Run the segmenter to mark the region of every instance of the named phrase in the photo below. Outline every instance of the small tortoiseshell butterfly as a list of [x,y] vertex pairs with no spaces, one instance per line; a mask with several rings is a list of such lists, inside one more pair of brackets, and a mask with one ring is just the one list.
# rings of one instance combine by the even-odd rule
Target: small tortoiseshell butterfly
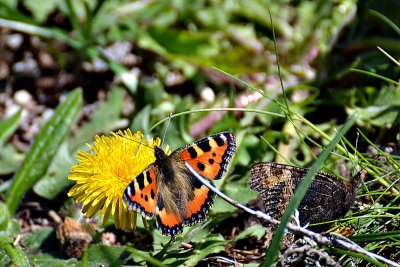
[[185,165],[185,161],[199,174],[210,181],[219,179],[226,173],[228,164],[232,158],[236,148],[235,137],[233,133],[227,132],[223,132],[205,138],[176,150],[169,156],[159,147],[154,147],[155,162],[150,165],[129,184],[125,190],[123,198],[129,209],[138,212],[149,221],[155,215],[157,226],[161,233],[173,237],[183,231],[183,226],[187,226],[204,220],[206,215],[214,201],[215,193],[213,192],[195,178]]
[[[347,181],[343,181],[332,175],[318,172],[307,191],[298,208],[300,220],[301,224],[316,223],[333,220],[345,215],[354,202],[356,190],[360,183],[362,178],[362,172],[358,173]],[[307,168],[296,167],[284,164],[260,162],[252,166],[251,171],[251,189],[260,193],[261,197],[264,200],[265,212],[275,219],[281,219],[297,187],[302,181],[308,172]],[[324,230],[323,227],[314,227],[315,230]]]

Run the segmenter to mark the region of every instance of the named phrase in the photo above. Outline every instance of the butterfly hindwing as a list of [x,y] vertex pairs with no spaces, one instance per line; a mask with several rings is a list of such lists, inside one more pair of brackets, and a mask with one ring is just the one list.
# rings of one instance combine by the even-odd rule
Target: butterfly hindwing
[[206,215],[212,206],[214,202],[215,197],[215,193],[212,191],[191,174],[190,174],[188,178],[191,182],[193,194],[193,198],[188,202],[186,212],[184,216],[184,225],[191,225],[198,222],[205,220]]
[[157,204],[155,212],[156,223],[158,228],[162,234],[171,236],[173,237],[181,232],[182,232],[183,226],[183,219],[176,213],[168,211],[167,210],[165,206],[165,201],[163,195],[160,195],[157,200]]
[[197,172],[202,176],[210,180],[220,179],[226,172],[230,160],[231,160],[236,149],[235,137],[233,133],[227,132],[221,132],[223,133],[216,134],[200,140],[175,151],[172,156],[179,156],[182,161],[186,162]]
[[157,198],[157,179],[156,175],[157,167],[153,164],[140,174],[129,184],[125,190],[123,198],[129,209],[138,212],[147,219],[151,219],[153,216],[156,204]]
[[209,210],[213,204],[215,197],[215,193],[213,192],[194,177],[189,172],[182,172],[183,178],[189,181],[192,188],[189,200],[185,205],[184,211],[182,215],[172,212],[168,212],[165,204],[165,200],[162,194],[158,197],[157,202],[156,214],[155,215],[158,228],[163,234],[173,236],[183,231],[183,226],[188,226],[198,222],[204,221]]

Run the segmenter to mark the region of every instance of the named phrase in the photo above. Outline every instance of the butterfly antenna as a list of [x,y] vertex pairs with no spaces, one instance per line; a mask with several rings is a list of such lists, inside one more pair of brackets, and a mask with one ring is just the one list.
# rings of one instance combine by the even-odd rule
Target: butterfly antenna
[[165,130],[163,136],[161,146],[162,148],[166,137],[167,130],[170,124],[171,119],[172,117],[172,113],[170,113],[168,117],[168,118]]

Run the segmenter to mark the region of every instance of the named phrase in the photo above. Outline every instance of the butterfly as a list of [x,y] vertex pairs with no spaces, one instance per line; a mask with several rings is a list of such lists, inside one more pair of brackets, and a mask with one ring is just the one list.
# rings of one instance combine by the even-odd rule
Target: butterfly
[[[348,211],[354,202],[356,194],[356,190],[362,180],[361,171],[347,181],[343,181],[332,175],[318,172],[307,191],[298,208],[300,221],[302,225],[334,220],[345,215]],[[307,168],[296,167],[284,164],[260,162],[251,167],[251,176],[250,181],[252,190],[259,192],[264,202],[265,212],[275,219],[281,219],[297,187],[302,181],[308,172]],[[322,230],[324,227],[314,227],[315,230]]]
[[135,211],[148,220],[155,216],[157,227],[162,234],[170,236],[172,239],[183,230],[183,226],[189,226],[195,223],[203,221],[206,215],[213,204],[215,197],[215,193],[199,181],[193,175],[185,165],[185,162],[191,166],[198,174],[210,181],[219,179],[225,175],[228,165],[236,150],[235,134],[228,132],[224,132],[215,134],[178,149],[168,156],[162,149],[156,146],[154,148],[155,162],[150,165],[127,186],[124,192],[123,199],[130,210]]

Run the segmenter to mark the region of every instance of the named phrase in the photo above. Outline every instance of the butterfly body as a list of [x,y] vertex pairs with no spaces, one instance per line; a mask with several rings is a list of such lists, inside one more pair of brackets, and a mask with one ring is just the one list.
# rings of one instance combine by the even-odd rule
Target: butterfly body
[[[300,215],[300,222],[304,225],[308,223],[316,223],[333,220],[346,214],[355,200],[355,192],[361,180],[359,176],[352,177],[349,181],[343,181],[332,175],[318,172],[307,191],[298,208]],[[259,192],[261,197],[264,201],[265,211],[274,218],[280,219],[285,211],[298,185],[302,182],[309,169],[282,164],[274,163],[265,163],[261,162],[252,166],[251,171],[252,175],[251,180],[251,189]]]
[[235,136],[231,133],[227,132],[223,132],[200,140],[194,143],[175,150],[171,155],[166,155],[164,151],[158,147],[154,147],[155,162],[150,165],[127,186],[123,198],[129,209],[138,212],[148,220],[155,216],[158,229],[164,234],[173,237],[181,232],[184,226],[190,225],[204,220],[206,214],[214,202],[215,194],[195,178],[185,165],[186,161],[192,168],[202,176],[210,181],[220,179],[226,172],[227,166],[233,155],[236,149]]

